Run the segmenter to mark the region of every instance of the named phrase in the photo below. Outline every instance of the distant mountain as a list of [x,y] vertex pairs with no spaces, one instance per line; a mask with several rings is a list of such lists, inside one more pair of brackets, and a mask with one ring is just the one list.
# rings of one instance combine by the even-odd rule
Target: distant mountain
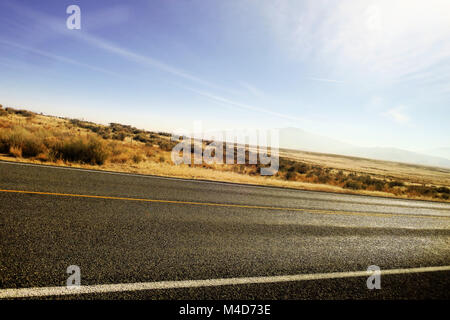
[[344,143],[334,139],[319,135],[314,134],[298,128],[288,127],[290,128],[285,128],[279,129],[280,148],[284,148],[315,152],[326,153],[333,153],[340,154],[344,153],[351,152],[354,147],[350,144]]
[[[379,147],[369,148],[356,146],[323,136],[314,134],[298,128],[284,128],[279,130],[280,148],[326,153],[336,154],[383,160],[433,166],[450,168],[450,159],[442,156],[437,156],[434,154],[424,154],[395,148]],[[450,152],[450,148],[442,148],[441,154],[447,154],[444,152]]]
[[442,158],[450,159],[450,147],[442,147],[444,148],[439,148],[429,149],[425,151],[424,152],[424,153],[439,157],[444,157]]
[[417,164],[440,167],[450,168],[450,160],[445,158],[419,153],[401,149],[376,147],[377,148],[359,148],[360,152],[359,156],[375,159]]

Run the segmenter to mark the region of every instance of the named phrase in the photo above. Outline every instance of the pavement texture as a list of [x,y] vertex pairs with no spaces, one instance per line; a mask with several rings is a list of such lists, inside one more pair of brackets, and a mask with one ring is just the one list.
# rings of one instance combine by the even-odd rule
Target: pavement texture
[[[450,204],[425,202],[240,185],[134,175],[121,175],[98,172],[16,164],[0,162],[0,189],[140,199],[169,200],[233,205],[286,208],[282,209],[234,207],[134,201],[116,199],[72,197],[57,195],[0,192],[0,289],[59,286],[66,286],[68,265],[80,266],[82,285],[271,276],[356,271],[366,270],[372,264],[384,269],[450,266]],[[81,299],[399,299],[450,298],[450,271],[381,276],[381,290],[367,290],[366,277],[212,287],[104,293],[42,298]]]

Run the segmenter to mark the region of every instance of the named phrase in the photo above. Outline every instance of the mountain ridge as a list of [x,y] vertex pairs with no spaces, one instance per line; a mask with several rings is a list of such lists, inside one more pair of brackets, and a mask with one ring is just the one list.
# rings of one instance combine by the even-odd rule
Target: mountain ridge
[[390,161],[439,167],[450,168],[450,160],[444,157],[416,152],[392,147],[362,147],[342,142],[336,139],[323,136],[306,131],[300,128],[290,127],[279,129],[279,134],[280,148],[304,151],[333,154],[373,159],[378,160]]

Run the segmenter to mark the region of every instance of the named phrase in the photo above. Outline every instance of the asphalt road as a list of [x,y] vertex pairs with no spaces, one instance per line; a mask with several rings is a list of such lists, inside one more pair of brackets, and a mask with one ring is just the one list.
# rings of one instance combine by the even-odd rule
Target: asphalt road
[[[70,264],[81,267],[81,286],[168,281],[270,277],[291,275],[362,271],[372,264],[384,270],[440,266],[450,266],[450,204],[357,196],[167,178],[23,165],[0,162],[0,297],[2,289],[65,286],[67,278],[66,269]],[[393,299],[450,298],[450,271],[381,275],[381,290],[367,290],[366,277],[355,277],[268,283],[254,283],[219,286],[77,294],[58,297],[44,296],[40,298],[83,299],[101,298],[126,299]],[[10,190],[36,193],[6,192]]]

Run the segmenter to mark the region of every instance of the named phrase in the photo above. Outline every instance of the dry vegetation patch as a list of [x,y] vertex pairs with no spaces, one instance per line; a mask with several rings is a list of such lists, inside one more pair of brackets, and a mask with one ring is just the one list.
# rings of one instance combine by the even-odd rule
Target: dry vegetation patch
[[[116,123],[112,123],[106,126],[86,121],[45,116],[21,109],[4,108],[0,106],[0,151],[2,158],[28,162],[46,162],[55,164],[94,168],[126,172],[133,172],[199,179],[215,180],[347,193],[377,195],[443,201],[450,201],[450,170],[444,169],[349,157],[288,150],[281,150],[279,170],[273,177],[260,176],[261,164],[226,164],[174,165],[171,160],[171,151],[177,142],[171,141],[170,134],[163,132],[151,132]],[[252,150],[247,149],[245,154],[247,161]],[[192,158],[195,151],[192,147]]]

